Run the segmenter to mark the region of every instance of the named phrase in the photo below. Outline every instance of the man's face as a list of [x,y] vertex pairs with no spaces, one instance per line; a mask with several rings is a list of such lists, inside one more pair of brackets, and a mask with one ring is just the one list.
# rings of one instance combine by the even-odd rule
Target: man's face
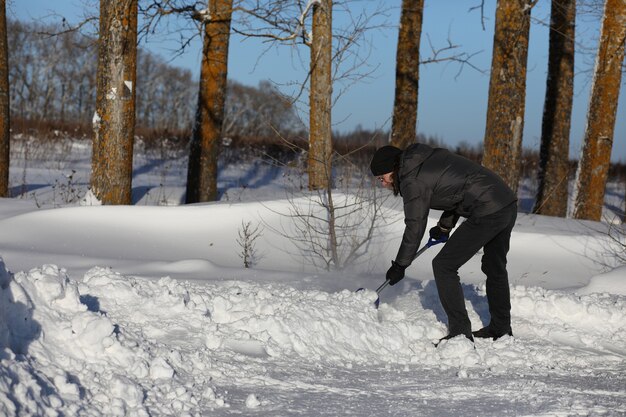
[[388,189],[393,190],[393,174],[394,173],[391,172],[384,174],[377,177],[377,178],[381,183],[383,187]]

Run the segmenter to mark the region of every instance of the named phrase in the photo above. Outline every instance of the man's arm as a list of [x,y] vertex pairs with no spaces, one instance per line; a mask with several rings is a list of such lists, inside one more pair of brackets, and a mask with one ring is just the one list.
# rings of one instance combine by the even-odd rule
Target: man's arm
[[419,181],[412,181],[403,186],[402,193],[404,205],[405,221],[405,228],[402,240],[395,262],[404,267],[409,266],[418,250],[421,241],[424,235],[427,223],[430,206],[431,191],[426,185]]
[[455,226],[460,216],[453,211],[444,211],[441,216],[439,221],[437,225],[445,232],[450,232]]

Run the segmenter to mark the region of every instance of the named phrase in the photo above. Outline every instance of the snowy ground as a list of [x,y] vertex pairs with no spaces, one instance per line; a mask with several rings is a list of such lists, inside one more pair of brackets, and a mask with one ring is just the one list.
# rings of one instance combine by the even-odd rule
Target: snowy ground
[[[380,309],[373,308],[374,291],[354,292],[357,287],[377,288],[396,250],[402,231],[401,205],[395,200],[385,201],[385,223],[380,225],[364,257],[345,270],[325,272],[311,265],[311,257],[288,237],[295,230],[288,215],[296,207],[310,207],[311,197],[284,190],[299,179],[259,161],[227,165],[220,173],[221,202],[181,206],[184,160],[143,154],[137,157],[134,184],[135,205],[129,207],[89,206],[85,196],[90,154],[84,144],[69,142],[59,148],[17,153],[11,173],[13,199],[0,199],[0,416],[188,416],[219,415],[299,416],[626,416],[626,264],[622,245],[626,231],[616,219],[623,211],[623,184],[612,186],[607,196],[605,223],[585,222],[521,214],[514,230],[509,261],[514,336],[492,341],[478,340],[474,348],[467,340],[454,339],[435,348],[431,343],[446,334],[445,317],[439,304],[429,264],[438,247],[431,248],[410,267],[402,284],[383,290]],[[475,329],[489,320],[479,254],[461,269],[468,309]],[[244,268],[240,240],[243,222],[260,228],[251,268]],[[521,207],[530,205],[531,184],[521,187]],[[338,202],[355,195],[337,193]]]

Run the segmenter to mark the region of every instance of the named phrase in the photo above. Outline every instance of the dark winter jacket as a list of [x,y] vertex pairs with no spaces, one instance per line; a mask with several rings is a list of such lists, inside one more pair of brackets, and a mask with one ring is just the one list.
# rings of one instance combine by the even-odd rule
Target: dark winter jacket
[[403,199],[405,218],[405,229],[401,245],[396,258],[398,264],[406,266],[411,263],[425,232],[429,209],[444,210],[438,224],[447,229],[452,229],[460,217],[477,218],[493,213],[516,201],[516,195],[497,174],[479,164],[441,148],[432,148],[423,144],[415,144],[410,146],[403,152],[398,173],[399,189]]

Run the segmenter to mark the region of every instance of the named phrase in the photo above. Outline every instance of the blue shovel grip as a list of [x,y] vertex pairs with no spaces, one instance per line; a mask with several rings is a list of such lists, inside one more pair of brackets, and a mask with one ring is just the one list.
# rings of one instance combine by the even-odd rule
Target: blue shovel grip
[[428,248],[437,244],[441,243],[445,243],[448,239],[448,237],[444,237],[438,240],[435,239],[431,237],[428,241],[426,245]]

